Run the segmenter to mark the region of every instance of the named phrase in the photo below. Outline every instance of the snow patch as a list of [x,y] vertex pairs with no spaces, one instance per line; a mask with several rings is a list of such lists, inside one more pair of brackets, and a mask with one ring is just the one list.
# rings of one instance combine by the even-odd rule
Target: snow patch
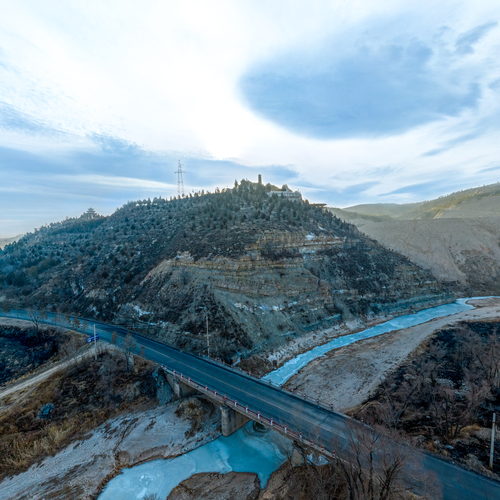
[[140,316],[141,316],[153,314],[152,312],[144,310],[139,306],[137,305],[133,305],[133,309],[136,311],[140,318]]

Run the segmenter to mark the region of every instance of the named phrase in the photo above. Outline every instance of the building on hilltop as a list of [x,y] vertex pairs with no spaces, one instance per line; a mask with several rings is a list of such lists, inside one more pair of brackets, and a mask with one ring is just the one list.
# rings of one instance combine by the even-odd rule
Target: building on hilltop
[[276,196],[293,201],[302,201],[302,196],[300,192],[298,191],[292,191],[287,185],[283,185],[283,187],[279,190],[273,190],[266,193],[270,196]]
[[314,207],[320,208],[321,209],[325,211],[328,211],[328,205],[325,203],[311,203],[310,205]]
[[89,208],[87,211],[80,216],[80,219],[91,220],[96,219],[101,217],[93,208]]

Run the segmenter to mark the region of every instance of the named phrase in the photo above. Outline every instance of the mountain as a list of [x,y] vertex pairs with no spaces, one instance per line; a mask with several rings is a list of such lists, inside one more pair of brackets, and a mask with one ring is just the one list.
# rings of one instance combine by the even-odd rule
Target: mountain
[[211,352],[226,358],[238,351],[247,353],[284,342],[291,337],[347,320],[355,316],[395,313],[438,303],[450,297],[433,276],[402,256],[385,248],[322,208],[301,200],[299,194],[272,186],[243,181],[234,188],[172,200],[158,199],[130,202],[106,218],[90,210],[80,217],[52,224],[25,236],[0,252],[0,298],[5,306],[18,305],[65,311],[143,327],[144,333],[198,353],[206,348],[206,328],[208,319]]
[[359,215],[395,219],[414,220],[448,218],[460,218],[458,219],[485,217],[495,217],[500,216],[500,182],[490,185],[464,190],[440,197],[434,200],[417,203],[401,204],[366,204],[353,206],[342,210]]
[[332,213],[340,218],[353,224],[362,232],[385,246],[406,256],[413,262],[431,271],[437,279],[455,283],[461,293],[474,294],[500,294],[500,183],[458,192],[429,201],[409,204],[374,204],[360,205],[343,209],[331,208]]
[[22,236],[20,235],[17,236],[4,238],[5,237],[0,237],[0,249],[2,249],[7,245],[16,241]]

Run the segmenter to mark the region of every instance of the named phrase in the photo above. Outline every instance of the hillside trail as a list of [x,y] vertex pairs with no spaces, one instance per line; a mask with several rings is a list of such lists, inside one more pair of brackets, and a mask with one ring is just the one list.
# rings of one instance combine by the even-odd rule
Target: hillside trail
[[20,391],[32,385],[38,384],[52,375],[88,357],[94,353],[88,350],[84,352],[77,354],[71,358],[61,361],[39,373],[30,376],[26,379],[16,382],[2,390],[0,390],[0,400],[15,392]]

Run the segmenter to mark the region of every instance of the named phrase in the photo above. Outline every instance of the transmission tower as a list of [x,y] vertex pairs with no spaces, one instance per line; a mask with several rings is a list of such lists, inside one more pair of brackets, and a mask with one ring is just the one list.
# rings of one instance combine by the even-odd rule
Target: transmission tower
[[177,175],[177,187],[178,195],[182,197],[184,196],[184,186],[183,175],[184,171],[183,171],[181,163],[179,159],[178,164],[178,168],[175,172]]

